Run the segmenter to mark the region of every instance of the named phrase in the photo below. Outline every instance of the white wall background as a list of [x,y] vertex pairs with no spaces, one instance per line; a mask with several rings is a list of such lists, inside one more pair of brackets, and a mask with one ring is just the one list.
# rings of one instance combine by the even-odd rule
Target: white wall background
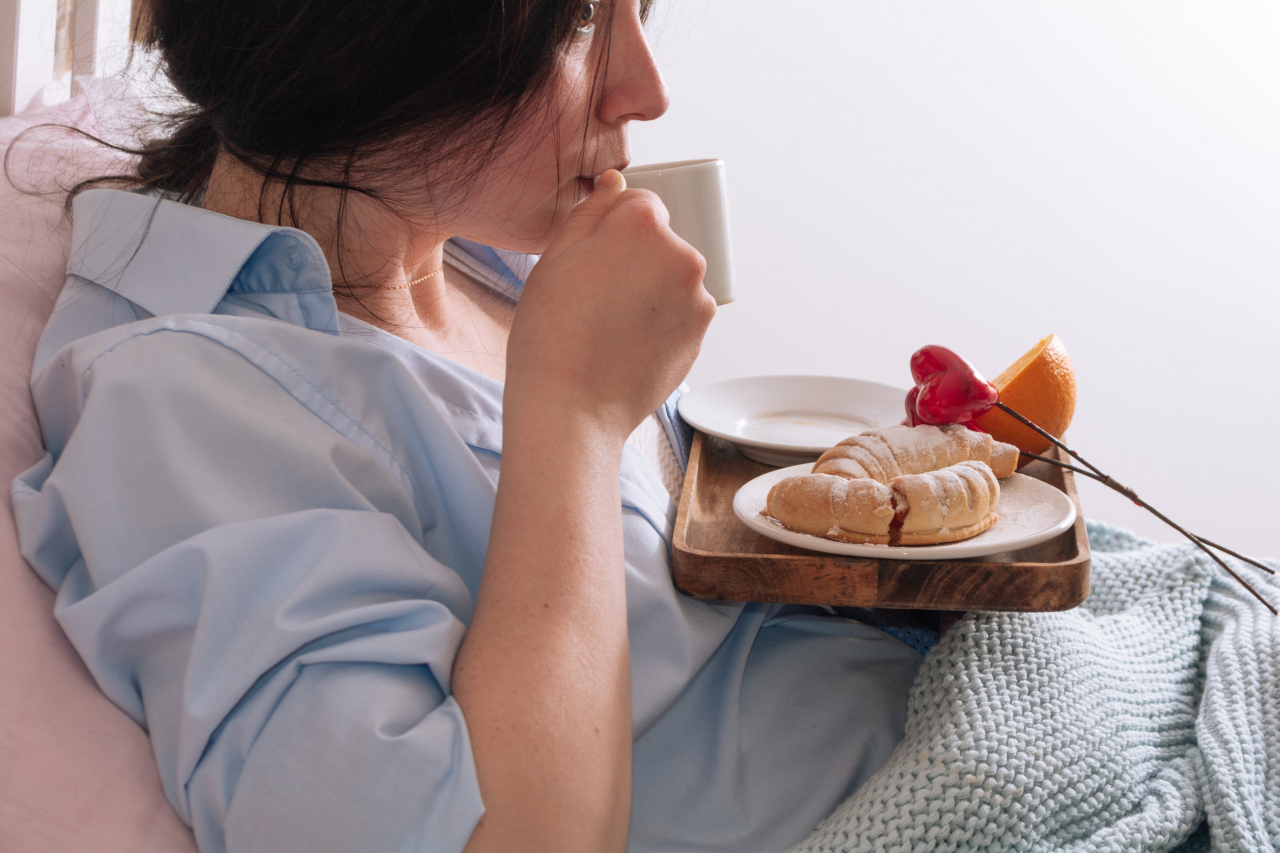
[[[775,373],[843,374],[906,386],[908,355],[927,342],[951,346],[993,377],[1049,331],[1063,337],[1076,365],[1080,397],[1069,441],[1089,458],[1198,534],[1257,555],[1280,556],[1280,251],[1280,5],[1269,2],[1149,0],[658,0],[652,34],[674,101],[666,118],[634,130],[633,163],[720,155],[730,169],[738,301],[721,309],[689,381],[694,386],[729,377]],[[1085,513],[1169,542],[1178,535],[1101,485],[1081,483]]]

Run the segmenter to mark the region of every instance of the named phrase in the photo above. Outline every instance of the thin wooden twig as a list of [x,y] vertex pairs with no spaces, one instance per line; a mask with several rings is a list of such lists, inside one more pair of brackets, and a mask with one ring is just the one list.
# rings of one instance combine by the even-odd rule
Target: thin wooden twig
[[[1009,415],[1032,429],[1090,469],[1093,475],[1061,462],[1063,466],[1091,477],[1128,498],[1138,506],[1144,508],[1182,534],[1223,568],[1229,575],[1243,586],[1274,615],[1280,616],[1280,612],[1251,585],[1210,548],[1209,544],[1173,521],[1140,498],[1134,490],[1105,474],[1057,438],[1003,403],[997,401],[996,406]],[[1053,462],[1045,457],[1033,454],[1024,454],[1045,461]],[[1238,555],[1226,549],[1219,549],[1234,556]],[[1259,565],[1250,560],[1245,560],[1252,565]]]
[[1275,570],[1258,561],[1240,554],[1230,549],[1210,541],[1199,536],[1200,541],[1209,546],[1234,557],[1269,574],[1274,575],[1278,574]]
[[[1047,463],[1076,473],[1106,484],[1106,479],[1092,472],[1060,461],[1052,458],[1020,450],[1021,455]],[[1195,538],[1204,544],[1236,558],[1262,571],[1275,576],[1277,571],[1260,562],[1197,535]],[[1145,504],[1139,503],[1139,505],[1149,509]]]
[[1130,489],[1123,489],[1117,488],[1117,490],[1134,500],[1136,504],[1145,508],[1166,523],[1185,536],[1213,559],[1225,570],[1275,615],[1280,615],[1276,608],[1269,603],[1256,589],[1230,567],[1201,540],[1193,534],[1186,530],[1153,507],[1137,498],[1136,494]]
[[1014,410],[1002,402],[997,401],[995,405],[1007,414],[1032,429],[1055,445],[1075,458],[1102,478],[1106,478],[1102,471],[1090,463],[1064,443],[1058,438]]
[[1071,465],[1052,458],[1024,451],[1020,451],[1020,455],[1024,456],[1050,464],[1096,480],[1102,482],[1104,478],[1093,472]]

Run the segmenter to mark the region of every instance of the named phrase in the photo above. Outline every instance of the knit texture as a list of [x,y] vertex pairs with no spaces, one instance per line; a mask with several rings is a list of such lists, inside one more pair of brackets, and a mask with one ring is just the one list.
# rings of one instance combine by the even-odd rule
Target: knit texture
[[[927,655],[911,694],[905,737],[885,766],[790,853],[850,853],[904,851],[1171,851],[1272,851],[1280,845],[1280,621],[1192,546],[1158,545],[1102,524],[1088,524],[1093,557],[1090,597],[1076,610],[1052,614],[969,614]],[[1274,603],[1280,602],[1280,584],[1253,568],[1232,564]]]

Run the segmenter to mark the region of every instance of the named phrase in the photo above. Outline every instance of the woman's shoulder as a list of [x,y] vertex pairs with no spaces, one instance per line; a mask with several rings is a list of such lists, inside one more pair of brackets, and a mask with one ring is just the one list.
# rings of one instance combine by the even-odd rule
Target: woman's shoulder
[[[40,495],[70,493],[97,518],[105,507],[146,506],[147,530],[166,525],[176,531],[163,543],[252,514],[281,516],[309,509],[371,510],[396,516],[415,539],[437,530],[422,545],[470,555],[485,538],[476,527],[491,514],[492,483],[448,415],[395,356],[362,342],[322,335],[275,320],[211,315],[177,315],[132,322],[78,339],[55,355],[31,384],[48,460],[20,477],[13,494],[34,508],[45,505]],[[443,517],[443,484],[448,484],[448,518]],[[31,508],[32,519],[48,515]]]
[[[366,415],[377,405],[369,391],[375,389],[394,394],[405,382],[395,358],[381,350],[267,319],[188,314],[163,316],[125,323],[75,339],[49,358],[32,380],[32,392],[45,436],[46,448],[57,454],[88,411],[108,403],[128,406],[133,412],[130,420],[155,416],[164,411],[202,412],[208,418],[215,412],[241,412],[257,431],[270,431],[280,426],[262,414],[271,398],[290,398],[303,410],[354,441],[368,436],[375,446],[386,444],[384,435],[372,438]],[[355,386],[363,387],[363,401],[352,392]],[[123,421],[124,410],[114,415]]]
[[344,437],[364,446],[398,469],[409,467],[392,448],[406,431],[452,433],[446,414],[422,382],[393,352],[357,339],[316,334],[305,328],[265,318],[188,314],[157,317],[126,323],[76,339],[56,353],[33,379],[32,390],[49,450],[55,450],[97,399],[127,399],[140,411],[156,412],[181,406],[186,411],[238,411],[260,431],[271,431],[275,425],[260,413],[268,398],[285,398]]

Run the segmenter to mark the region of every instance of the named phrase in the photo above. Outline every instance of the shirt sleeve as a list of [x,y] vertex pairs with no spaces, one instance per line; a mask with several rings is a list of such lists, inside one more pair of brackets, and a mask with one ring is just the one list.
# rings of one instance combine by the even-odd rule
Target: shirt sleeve
[[450,672],[474,605],[461,577],[423,548],[423,524],[403,472],[333,428],[235,349],[197,335],[172,332],[129,337],[88,364],[71,356],[56,358],[36,392],[50,454],[13,486],[23,553],[58,594],[56,615],[107,696],[148,729],[168,799],[193,829],[201,850],[447,851],[462,850],[483,811],[465,719],[450,691]]

